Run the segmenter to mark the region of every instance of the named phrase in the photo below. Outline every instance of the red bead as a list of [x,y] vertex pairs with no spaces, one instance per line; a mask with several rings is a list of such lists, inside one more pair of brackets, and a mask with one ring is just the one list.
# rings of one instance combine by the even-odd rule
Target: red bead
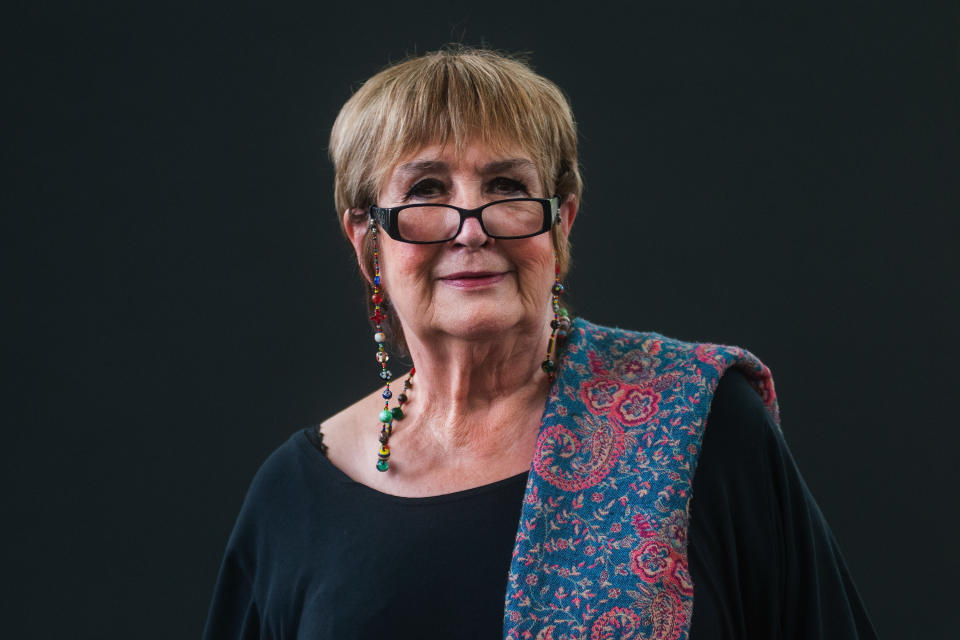
[[382,311],[378,309],[374,314],[370,316],[371,321],[378,325],[382,324],[383,320],[385,319],[385,315]]
[[383,299],[382,295],[379,293],[375,293],[371,298],[374,304],[378,304],[382,303]]

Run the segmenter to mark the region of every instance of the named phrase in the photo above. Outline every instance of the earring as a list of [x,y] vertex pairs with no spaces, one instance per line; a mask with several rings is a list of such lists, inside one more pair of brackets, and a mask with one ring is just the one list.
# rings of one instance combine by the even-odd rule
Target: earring
[[571,325],[568,311],[560,305],[559,298],[564,289],[563,285],[560,281],[560,268],[559,261],[555,259],[555,281],[551,289],[552,299],[552,307],[554,316],[550,324],[552,331],[547,345],[546,358],[542,363],[541,367],[552,384],[556,378],[556,364],[555,360],[556,346],[566,338]]
[[381,273],[379,259],[378,233],[376,224],[371,218],[370,229],[373,251],[373,263],[374,267],[373,290],[371,300],[374,306],[374,313],[369,317],[375,326],[374,340],[377,344],[376,360],[380,365],[379,378],[387,384],[381,395],[384,400],[384,407],[377,418],[380,429],[379,439],[380,445],[376,467],[379,472],[386,472],[389,468],[389,458],[390,454],[389,441],[393,428],[393,422],[404,417],[402,406],[408,401],[407,392],[412,386],[412,379],[415,373],[415,367],[411,369],[403,385],[404,390],[398,397],[398,405],[391,409],[388,403],[393,395],[389,385],[394,375],[387,367],[389,356],[385,348],[386,336],[383,330],[382,324],[386,317],[383,305],[384,301],[381,288]]

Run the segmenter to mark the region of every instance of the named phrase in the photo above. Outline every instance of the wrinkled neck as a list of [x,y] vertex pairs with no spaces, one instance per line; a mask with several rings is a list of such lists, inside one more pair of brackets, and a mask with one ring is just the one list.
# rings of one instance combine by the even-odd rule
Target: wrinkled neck
[[531,428],[535,429],[542,414],[550,384],[541,367],[550,335],[549,317],[545,317],[538,327],[522,327],[501,333],[487,340],[467,340],[442,336],[419,337],[407,334],[407,342],[416,367],[416,373],[408,407],[415,436],[430,443],[431,448],[450,454],[496,455],[515,442],[528,438]]

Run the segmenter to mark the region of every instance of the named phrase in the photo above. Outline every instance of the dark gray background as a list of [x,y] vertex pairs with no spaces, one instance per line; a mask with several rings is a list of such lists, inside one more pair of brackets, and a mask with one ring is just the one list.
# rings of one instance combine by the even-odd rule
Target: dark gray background
[[886,638],[947,637],[956,627],[957,521],[957,292],[958,10],[870,4],[788,9],[725,1],[704,9],[688,2],[468,5],[377,2],[283,10],[250,4],[229,7],[81,8],[44,4],[2,20],[6,172],[2,193],[4,413],[4,635],[21,638],[185,638],[199,635],[226,540],[250,479],[263,459],[294,430],[325,418],[373,388],[376,379],[359,280],[335,218],[326,143],[332,121],[353,88],[383,65],[452,40],[531,52],[535,67],[569,93],[580,126],[587,195],[573,234],[575,263],[568,289],[578,311],[595,322],[745,346],[773,368],[789,443],[837,537],[879,633]]

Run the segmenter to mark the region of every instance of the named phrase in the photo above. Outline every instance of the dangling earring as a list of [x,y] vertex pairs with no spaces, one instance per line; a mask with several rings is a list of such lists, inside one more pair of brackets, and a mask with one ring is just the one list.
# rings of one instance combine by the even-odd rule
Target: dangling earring
[[550,324],[552,330],[547,347],[546,357],[541,366],[552,384],[556,378],[556,351],[558,344],[565,339],[569,331],[571,324],[568,311],[560,306],[559,298],[565,287],[560,281],[560,263],[555,257],[555,281],[551,289],[552,297],[552,307],[554,316]]
[[389,441],[393,428],[393,422],[404,417],[402,407],[408,400],[406,392],[412,387],[412,379],[415,373],[415,367],[411,369],[404,383],[404,391],[398,397],[398,405],[391,409],[388,404],[393,395],[389,385],[394,375],[386,366],[390,358],[385,349],[386,336],[381,325],[386,317],[383,305],[384,300],[381,289],[381,274],[379,260],[379,249],[376,223],[371,218],[370,229],[373,251],[373,259],[374,271],[372,300],[375,312],[369,317],[375,326],[374,340],[377,344],[376,359],[381,368],[378,376],[387,384],[381,395],[384,400],[384,407],[379,416],[380,433],[379,438],[380,445],[376,467],[379,472],[386,472],[389,468],[389,458],[390,454]]

